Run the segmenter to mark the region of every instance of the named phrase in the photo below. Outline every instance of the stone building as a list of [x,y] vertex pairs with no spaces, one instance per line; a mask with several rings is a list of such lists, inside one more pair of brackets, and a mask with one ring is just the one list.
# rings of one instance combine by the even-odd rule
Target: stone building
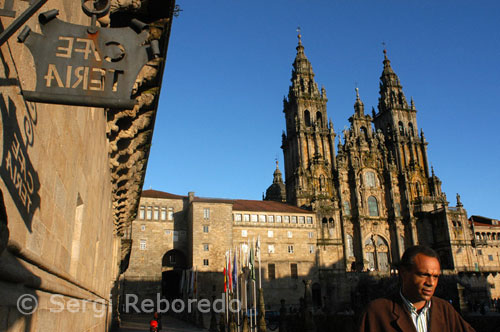
[[428,143],[417,121],[417,109],[413,100],[407,101],[401,84],[385,51],[380,81],[378,110],[366,114],[358,89],[355,94],[353,115],[349,118],[350,125],[337,140],[332,121],[328,118],[326,89],[315,82],[312,65],[306,56],[300,34],[288,95],[283,102],[286,129],[281,137],[284,160],[285,182],[277,165],[263,201],[253,201],[198,198],[192,194],[180,196],[149,190],[143,192],[138,217],[133,223],[131,231],[132,251],[129,270],[125,274],[126,290],[149,298],[160,291],[166,296],[182,296],[177,292],[181,270],[195,268],[200,274],[198,296],[209,298],[222,292],[222,272],[226,251],[260,235],[262,243],[262,279],[267,306],[276,309],[282,297],[291,305],[297,305],[304,292],[300,280],[311,280],[312,301],[317,306],[323,305],[334,311],[369,299],[363,283],[384,280],[394,275],[396,264],[407,247],[417,244],[432,246],[441,258],[447,296],[454,300],[458,298],[458,289],[469,298],[482,301],[499,296],[500,273],[497,221],[474,216],[469,222],[458,193],[455,206],[451,206],[441,188],[441,182],[430,165],[427,153]]
[[317,221],[313,212],[279,202],[269,201],[217,199],[197,197],[192,193],[186,196],[179,196],[155,190],[145,190],[142,194],[137,218],[126,235],[132,239],[132,249],[128,268],[124,275],[123,294],[135,294],[142,298],[156,299],[158,293],[168,298],[182,297],[183,293],[180,289],[183,270],[194,269],[198,272],[197,297],[211,299],[213,295],[220,299],[223,288],[223,272],[226,252],[231,249],[234,254],[235,248],[249,248],[260,236],[261,250],[262,278],[263,288],[273,290],[266,295],[266,301],[277,306],[281,298],[286,298],[291,303],[297,303],[301,295],[300,287],[303,279],[317,279],[316,256],[317,234]]
[[[120,274],[125,267],[121,262],[131,249],[122,245],[122,235],[135,216],[146,168],[175,2],[168,0],[142,2],[110,1],[109,11],[102,11],[94,27],[81,6],[86,6],[89,12],[101,12],[102,8],[89,8],[94,2],[50,0],[45,2],[25,1],[3,1],[0,10],[2,33],[0,72],[0,132],[2,136],[0,172],[0,331],[106,331],[117,318],[112,307],[118,293]],[[110,56],[118,63],[120,53],[106,54],[90,40],[99,41],[97,34],[107,28],[127,27],[133,17],[147,23],[140,32],[149,43],[154,40],[158,47],[155,58],[149,59],[139,75],[134,74],[135,87],[130,97],[135,106],[127,109],[121,107],[73,106],[76,100],[59,96],[59,100],[28,101],[28,92],[39,88],[36,77],[45,74],[37,71],[45,59],[29,50],[27,45],[43,34],[46,39],[51,33],[58,42],[45,42],[42,49],[55,52],[62,62],[50,63],[45,75],[47,87],[55,86],[71,95],[79,88],[90,95],[110,83],[104,73]],[[54,22],[82,26],[90,38],[72,35],[79,29],[49,31],[44,29]],[[64,67],[69,61],[90,55],[95,58],[94,67]],[[37,9],[10,38],[6,35],[15,19],[21,19],[31,8]],[[98,99],[87,98],[89,104],[97,103]],[[41,3],[41,8],[29,7]],[[68,70],[65,75],[56,70]],[[137,54],[125,54],[133,58]]]

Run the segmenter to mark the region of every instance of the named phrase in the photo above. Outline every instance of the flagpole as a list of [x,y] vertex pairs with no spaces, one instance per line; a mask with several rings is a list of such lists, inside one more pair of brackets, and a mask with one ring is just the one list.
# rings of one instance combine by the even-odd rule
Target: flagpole
[[261,256],[260,239],[260,234],[258,237],[258,244],[257,248],[258,252],[259,266],[259,289],[263,288],[262,287],[262,283],[261,280],[262,276],[261,269]]
[[225,297],[225,307],[226,321],[226,325],[227,327],[229,322],[228,307],[228,294],[229,290],[227,286],[228,277],[229,273],[228,268],[228,261],[227,256],[228,258],[228,253],[226,250],[226,255],[225,268],[226,272],[225,285],[226,285],[225,290],[226,288]]
[[[238,270],[239,272],[238,265],[238,247],[235,247],[234,258],[234,264],[233,268],[236,273],[235,284],[236,282],[236,297],[238,305],[238,308],[241,309],[240,305],[239,292],[239,285],[238,281],[239,275]],[[237,315],[237,331],[239,332],[240,328],[240,311],[242,310],[238,310]]]

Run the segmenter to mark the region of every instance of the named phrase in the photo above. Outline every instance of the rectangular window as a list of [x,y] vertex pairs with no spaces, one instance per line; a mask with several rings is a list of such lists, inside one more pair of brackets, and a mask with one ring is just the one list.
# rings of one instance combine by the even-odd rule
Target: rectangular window
[[266,216],[264,215],[259,215],[259,222],[266,222]]
[[173,241],[176,242],[177,242],[179,237],[179,233],[178,231],[174,231],[173,234]]
[[159,218],[159,207],[154,207],[153,215],[153,219],[156,220],[160,219]]
[[276,277],[275,272],[275,264],[270,263],[269,265],[268,263],[268,279],[271,280],[275,280]]
[[277,223],[281,223],[282,221],[282,216],[276,216],[276,221]]
[[288,238],[292,238],[292,234],[293,236],[292,231],[287,231],[287,236]]
[[296,263],[292,263],[290,264],[291,274],[291,278],[294,279],[298,279],[298,272],[297,265]]
[[307,217],[307,224],[313,224],[313,218],[311,217]]
[[296,216],[292,216],[291,223],[297,223],[297,217]]
[[140,206],[139,217],[139,219],[143,219],[141,220],[145,219],[145,206]]
[[303,216],[299,216],[299,222],[300,224],[304,224],[305,222],[305,217]]
[[488,257],[489,261],[493,261],[493,255],[488,255]]
[[242,238],[243,237],[247,237],[248,235],[247,230],[242,230],[241,233]]
[[275,253],[275,249],[274,244],[269,244],[268,247],[268,253],[273,254],[271,253]]
[[207,259],[203,259],[203,265],[205,266],[209,266],[209,260]]
[[294,249],[293,245],[288,245],[288,253],[292,254],[293,252],[294,254]]
[[207,243],[203,244],[203,251],[209,251],[209,244],[205,244]]
[[314,245],[309,245],[309,253],[312,254],[316,251],[315,250]]
[[242,215],[240,214],[234,214],[234,219],[236,222],[240,222],[242,219]]
[[269,223],[274,223],[274,216],[268,216],[267,218]]
[[270,238],[274,237],[272,236],[274,235],[273,230],[268,230],[268,237]]
[[162,220],[166,220],[166,208],[162,207],[161,210],[160,219]]
[[312,239],[314,236],[314,232],[309,232],[308,234],[308,238]]
[[146,230],[146,226],[145,225],[141,225],[141,231],[145,231]]
[[205,208],[204,207],[203,212],[204,219],[208,220],[210,217],[210,210],[209,208]]
[[243,218],[245,219],[242,219],[246,222],[250,221],[250,215],[248,214],[244,214]]
[[284,223],[289,223],[290,221],[290,217],[288,216],[284,216]]
[[174,213],[173,208],[169,208],[168,211],[168,220],[171,221],[174,219],[173,216]]
[[256,214],[252,214],[251,217],[251,221],[253,222],[257,222],[258,220],[258,216]]
[[478,255],[482,255],[482,250],[480,249],[477,250]]
[[169,230],[165,230],[165,234],[168,235],[172,234],[171,233],[171,231]]
[[204,233],[208,233],[209,231],[209,226],[208,225],[204,225],[203,227],[203,231]]
[[147,246],[146,243],[147,245],[147,241],[145,240],[140,240],[140,250],[146,250]]
[[350,205],[348,201],[345,201],[343,202],[344,212],[346,216],[350,216],[351,212],[350,211]]
[[152,218],[152,208],[153,207],[149,206],[147,208],[146,218],[149,220],[153,219]]

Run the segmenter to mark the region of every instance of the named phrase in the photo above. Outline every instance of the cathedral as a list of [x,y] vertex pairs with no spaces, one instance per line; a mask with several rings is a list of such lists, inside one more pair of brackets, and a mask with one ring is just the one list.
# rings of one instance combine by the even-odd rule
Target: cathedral
[[[306,284],[315,306],[337,310],[352,306],[356,299],[365,296],[360,287],[364,280],[383,280],[395,275],[395,267],[406,247],[424,243],[439,252],[444,276],[451,279],[452,290],[447,289],[449,299],[458,300],[458,292],[470,299],[483,300],[500,296],[500,227],[498,220],[475,216],[469,219],[457,193],[455,206],[450,206],[446,196],[441,190],[441,182],[429,165],[427,150],[428,143],[417,123],[417,111],[413,100],[407,101],[401,84],[385,51],[380,79],[378,109],[366,114],[358,89],[349,126],[338,139],[327,113],[327,96],[325,88],[319,89],[299,34],[288,95],[283,101],[286,131],[281,135],[284,158],[284,177],[277,163],[272,182],[262,201],[197,197],[193,191],[184,196],[153,190],[143,190],[136,219],[126,231],[122,242],[128,246],[128,254],[122,262],[125,267],[123,293],[134,293],[143,298],[153,298],[159,291],[167,298],[191,296],[210,299],[223,293],[223,275],[225,256],[230,249],[238,250],[260,237],[262,258],[259,277],[266,299],[266,309],[278,310],[282,298],[291,307],[298,307]],[[187,269],[199,273],[195,294],[186,290],[181,280]],[[465,309],[466,303],[461,299],[460,304]]]
[[[317,245],[323,247],[320,264],[327,267],[337,262],[336,267],[350,271],[375,270],[385,272],[390,271],[392,263],[397,262],[405,247],[417,244],[425,244],[433,247],[438,251],[444,268],[453,269],[461,265],[464,260],[454,254],[459,247],[469,251],[471,233],[467,228],[467,214],[457,196],[457,207],[450,207],[445,194],[441,190],[441,181],[428,166],[427,141],[417,123],[417,111],[413,100],[408,103],[401,84],[384,49],[383,71],[380,78],[378,112],[373,109],[367,115],[357,88],[353,115],[349,118],[350,126],[335,145],[336,134],[331,121],[327,120],[327,97],[325,88],[319,89],[315,81],[312,65],[305,55],[300,34],[288,96],[283,103],[286,122],[286,131],[283,135],[282,142],[285,164],[286,197],[278,197],[290,204],[314,211],[322,225]],[[460,236],[455,236],[452,225],[461,225]],[[265,199],[276,199],[270,196]]]

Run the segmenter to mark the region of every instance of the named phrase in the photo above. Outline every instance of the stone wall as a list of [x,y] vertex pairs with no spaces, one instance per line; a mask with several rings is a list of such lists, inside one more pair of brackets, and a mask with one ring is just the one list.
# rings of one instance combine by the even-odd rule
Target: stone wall
[[[117,293],[121,246],[122,225],[130,222],[135,213],[148,155],[168,38],[174,1],[147,1],[143,9],[140,2],[126,8],[129,12],[140,11],[139,17],[148,18],[148,8],[159,8],[158,3],[172,6],[161,14],[150,17],[148,23],[153,23],[150,39],[161,39],[160,46],[161,56],[152,62],[135,87],[139,106],[129,111],[28,102],[24,99],[20,88],[33,91],[35,87],[35,61],[25,44],[17,42],[18,30],[0,49],[0,107],[2,115],[0,129],[2,137],[0,175],[0,330],[5,331],[104,331],[109,329],[111,321],[111,294]],[[90,19],[82,10],[80,1],[50,0],[25,23],[35,32],[40,33],[39,13],[52,9],[59,10],[58,19],[75,24],[90,26]],[[31,1],[14,1],[12,10],[16,18],[29,7]],[[4,30],[15,19],[1,15],[0,19]],[[109,15],[100,19],[100,24],[107,25],[110,21]],[[121,9],[115,1],[111,1],[114,14]],[[34,311],[24,315],[18,306],[24,304],[26,311]],[[22,301],[24,293],[30,296]],[[4,0],[0,7],[7,6]]]
[[[2,176],[0,187],[4,201],[9,235],[7,249],[2,252],[0,258],[0,329],[10,331],[60,330],[85,331],[104,331],[109,323],[109,300],[110,288],[117,273],[119,241],[114,232],[110,174],[106,133],[107,116],[103,109],[83,107],[73,107],[27,102],[23,99],[18,84],[29,90],[33,88],[34,60],[24,45],[17,42],[13,36],[1,49],[0,88],[0,106],[2,113],[1,129],[3,133],[2,156]],[[86,25],[89,19],[80,9],[81,2],[49,1],[40,11],[56,8],[60,11],[59,18]],[[31,294],[33,300],[38,302],[38,309],[30,315],[23,315],[16,307],[18,299],[24,294]],[[36,14],[26,23],[34,30],[40,29]],[[20,12],[26,9],[28,2],[15,1],[15,11]],[[2,16],[2,25],[7,26],[13,21]]]

